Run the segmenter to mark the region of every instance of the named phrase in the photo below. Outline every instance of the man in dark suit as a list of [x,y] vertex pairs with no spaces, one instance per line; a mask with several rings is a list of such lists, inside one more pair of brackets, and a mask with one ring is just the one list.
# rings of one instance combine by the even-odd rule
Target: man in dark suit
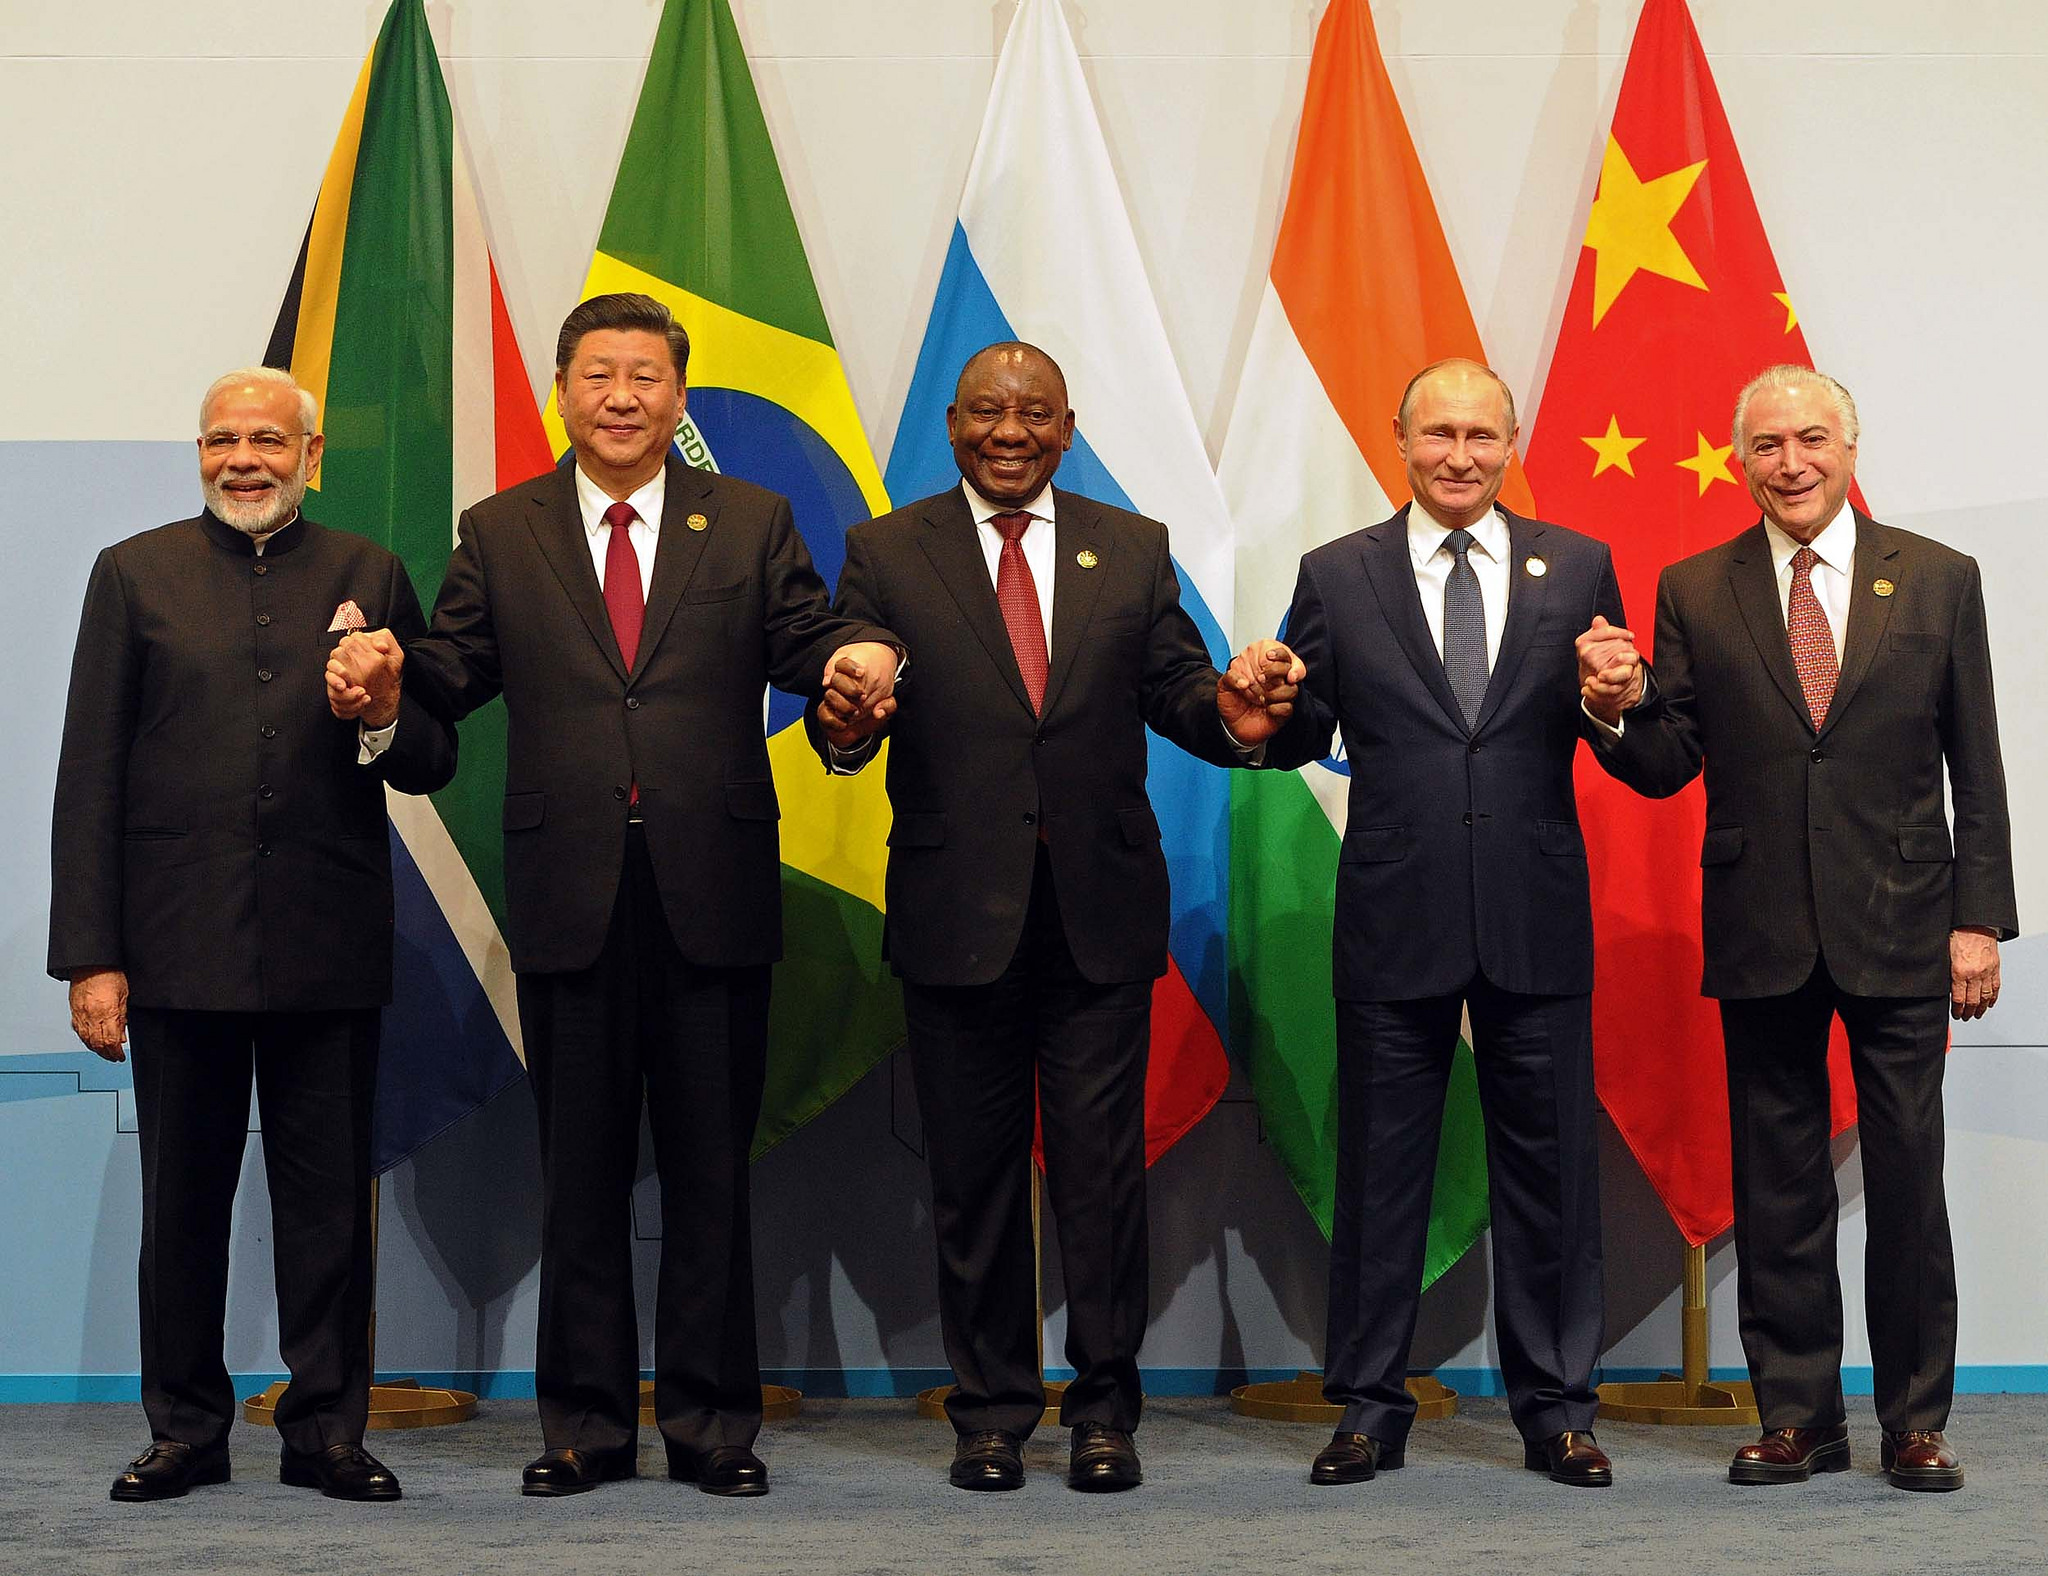
[[1294,767],[1323,757],[1340,726],[1351,777],[1335,904],[1339,1152],[1331,1253],[1325,1395],[1345,1411],[1311,1473],[1316,1484],[1355,1483],[1402,1464],[1415,1405],[1403,1382],[1420,1296],[1431,1189],[1446,1086],[1463,1012],[1469,1015],[1488,1140],[1498,1340],[1507,1392],[1529,1467],[1579,1487],[1611,1484],[1611,1465],[1589,1431],[1598,1404],[1590,1382],[1602,1335],[1601,1251],[1590,1009],[1593,959],[1588,873],[1571,772],[1583,725],[1572,639],[1597,611],[1620,621],[1620,595],[1605,545],[1495,505],[1518,436],[1511,392],[1488,368],[1457,359],[1428,366],[1408,385],[1394,427],[1415,501],[1388,520],[1307,553],[1285,629],[1308,674],[1292,721],[1269,747],[1267,765]]
[[307,521],[298,509],[322,446],[313,399],[282,372],[256,367],[219,378],[203,400],[198,444],[205,512],[104,549],[91,574],[72,671],[56,788],[48,972],[69,982],[73,1027],[90,1050],[117,1062],[131,1043],[143,1184],[139,1301],[142,1396],[154,1443],[113,1481],[114,1501],[167,1499],[229,1478],[227,1439],[237,1402],[222,1354],[231,1214],[245,1142],[253,1068],[274,1223],[280,1352],[292,1378],[276,1409],[284,1482],[348,1499],[398,1499],[397,1478],[362,1449],[370,1381],[370,1130],[380,1008],[390,1000],[393,916],[384,786],[425,793],[449,781],[455,765],[453,734],[409,704],[397,736],[364,741],[323,706],[321,664],[336,629],[370,621],[411,638],[425,626],[404,566],[381,546]]
[[[661,1180],[663,1231],[656,1309],[655,1409],[672,1477],[721,1495],[766,1493],[767,1471],[751,1448],[761,1422],[747,1167],[765,1079],[770,971],[781,950],[778,808],[761,721],[766,684],[817,698],[829,663],[866,675],[865,712],[880,710],[898,658],[886,631],[836,618],[783,498],[742,481],[691,468],[669,453],[683,407],[688,338],[663,304],[643,295],[606,295],[579,304],[558,337],[556,390],[576,462],[482,501],[464,514],[429,635],[406,650],[403,681],[437,711],[459,720],[502,692],[510,715],[504,809],[507,922],[527,1065],[538,1108],[544,1192],[536,1385],[546,1450],[524,1470],[523,1493],[556,1496],[635,1473],[640,1362],[631,1273],[630,1204],[644,1095]],[[343,711],[393,677],[364,671],[342,650],[332,688]]]
[[[886,951],[902,983],[933,1190],[942,1329],[956,1381],[946,1406],[958,1436],[951,1482],[967,1489],[1012,1489],[1023,1482],[1020,1446],[1043,1412],[1028,1179],[1035,1087],[1068,1295],[1068,1357],[1076,1369],[1060,1414],[1073,1431],[1069,1481],[1078,1489],[1128,1489],[1142,1476],[1130,1435],[1141,1407],[1137,1354],[1147,1321],[1144,1089],[1152,987],[1167,965],[1168,874],[1146,788],[1146,726],[1215,765],[1241,764],[1286,714],[1286,688],[1276,679],[1269,712],[1222,683],[1180,598],[1163,525],[1050,486],[1075,427],[1061,370],[1035,347],[1008,342],[983,349],[963,369],[947,421],[963,485],[851,530],[836,605],[846,618],[896,629],[917,653],[906,704],[889,725],[888,787],[894,816],[886,888]],[[837,679],[814,720],[838,770],[865,765],[871,732],[851,675]]]
[[[1703,994],[1720,999],[1729,1081],[1740,1323],[1765,1432],[1730,1464],[1735,1483],[1790,1483],[1850,1465],[1839,1370],[1842,1342],[1826,1055],[1831,1018],[1845,1022],[1859,1107],[1868,1234],[1867,1313],[1884,1471],[1902,1489],[1959,1488],[1963,1468],[1943,1432],[1953,1391],[1957,1293],[1942,1179],[1946,1016],[1977,1018],[1998,996],[1998,940],[2017,934],[2010,833],[1979,572],[1972,558],[1872,520],[1847,503],[1859,435],[1853,401],[1837,382],[1802,366],[1762,373],[1737,400],[1733,439],[1763,520],[1729,542],[1669,567],[1660,578],[1651,694],[1624,715],[1633,654],[1606,642],[1581,662],[1587,707],[1615,722],[1599,752],[1612,773],[1649,796],[1673,795],[1704,770],[1708,810],[1702,852]],[[1944,807],[1944,766],[1953,806],[1953,834]]]

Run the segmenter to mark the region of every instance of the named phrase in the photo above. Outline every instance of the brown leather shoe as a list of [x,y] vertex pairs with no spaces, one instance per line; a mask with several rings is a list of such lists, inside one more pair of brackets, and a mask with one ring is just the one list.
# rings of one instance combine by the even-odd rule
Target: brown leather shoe
[[1310,1482],[1319,1485],[1340,1485],[1373,1480],[1378,1471],[1394,1471],[1405,1465],[1405,1446],[1387,1444],[1362,1433],[1338,1431],[1313,1461]]
[[1578,1487],[1608,1487],[1613,1483],[1611,1462],[1590,1431],[1567,1430],[1551,1436],[1539,1444],[1525,1444],[1525,1468],[1545,1472],[1552,1482]]
[[1964,1477],[1958,1454],[1939,1430],[1884,1432],[1881,1444],[1881,1465],[1886,1477],[1894,1486],[1909,1490],[1944,1492],[1963,1487]]
[[1839,1472],[1849,1470],[1851,1463],[1846,1423],[1824,1428],[1791,1428],[1766,1431],[1759,1440],[1738,1450],[1729,1468],[1730,1483],[1752,1485],[1806,1482],[1815,1472]]

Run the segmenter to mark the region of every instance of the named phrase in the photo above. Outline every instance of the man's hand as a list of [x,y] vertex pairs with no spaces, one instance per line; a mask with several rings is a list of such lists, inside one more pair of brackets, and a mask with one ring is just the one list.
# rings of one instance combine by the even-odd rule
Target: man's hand
[[389,629],[344,634],[326,664],[326,683],[330,708],[338,719],[359,721],[365,728],[376,730],[391,726],[398,719],[403,652]]
[[1299,658],[1281,641],[1254,641],[1233,659],[1228,669],[1218,676],[1217,711],[1230,736],[1242,745],[1253,746],[1265,743],[1278,733],[1292,714],[1294,700],[1307,670]]
[[878,642],[859,642],[840,647],[829,660],[823,677],[824,695],[817,712],[820,727],[830,745],[842,751],[852,749],[881,730],[898,706],[892,693],[899,660],[894,647]]
[[1644,690],[1644,670],[1630,630],[1609,624],[1603,616],[1595,614],[1590,628],[1576,638],[1582,697],[1588,712],[1611,727],[1618,725],[1624,711],[1640,703]]
[[1952,931],[1950,938],[1951,975],[1951,1014],[1954,1019],[1964,1021],[1978,1019],[1996,1003],[2000,988],[2000,962],[1997,939],[1989,930],[1979,927],[1962,927]]
[[68,989],[72,1029],[87,1048],[108,1061],[119,1063],[126,1059],[123,1047],[129,986],[124,970],[108,968],[82,971],[73,975]]

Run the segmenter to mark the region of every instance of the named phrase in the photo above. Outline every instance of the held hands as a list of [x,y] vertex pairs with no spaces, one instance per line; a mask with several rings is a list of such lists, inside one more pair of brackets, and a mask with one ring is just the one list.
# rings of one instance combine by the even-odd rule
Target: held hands
[[859,642],[840,647],[829,660],[823,676],[824,694],[817,712],[818,723],[829,744],[840,751],[851,750],[880,731],[898,707],[892,692],[899,663],[896,650],[880,642]]
[[2000,959],[1996,937],[1980,928],[1957,928],[1950,936],[1952,1018],[1963,1021],[1979,1018],[1995,1004],[2000,990]]
[[326,684],[331,712],[339,719],[359,721],[365,728],[376,730],[391,726],[398,718],[403,652],[389,629],[347,633],[337,645],[326,664]]
[[72,977],[68,993],[72,1028],[85,1046],[110,1063],[126,1060],[123,1048],[129,987],[124,970],[107,968],[79,972]]
[[1290,648],[1276,640],[1254,641],[1233,659],[1228,669],[1218,677],[1217,711],[1226,729],[1238,743],[1249,746],[1263,744],[1277,734],[1291,715],[1299,685],[1306,676],[1306,667]]
[[1604,617],[1596,614],[1589,629],[1576,638],[1582,698],[1590,714],[1611,727],[1618,725],[1623,712],[1640,703],[1644,692],[1644,670],[1631,630],[1609,624]]

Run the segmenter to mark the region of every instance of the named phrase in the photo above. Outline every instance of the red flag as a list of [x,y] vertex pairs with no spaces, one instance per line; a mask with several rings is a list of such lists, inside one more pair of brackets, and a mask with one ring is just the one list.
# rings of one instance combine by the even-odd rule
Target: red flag
[[[1757,520],[1728,432],[1736,392],[1766,365],[1810,362],[1685,0],[1646,0],[1630,54],[1563,322],[1526,452],[1527,473],[1545,516],[1610,542],[1631,623],[1650,658],[1656,579],[1663,566],[1726,540]],[[1733,1220],[1727,1095],[1717,1007],[1698,993],[1701,969],[1699,852],[1705,815],[1700,784],[1665,802],[1640,799],[1582,754],[1576,778],[1592,866],[1598,960],[1594,1001],[1596,1078],[1601,1100],[1688,1242],[1706,1243]],[[1830,1053],[1837,1132],[1855,1119],[1840,1030]]]

